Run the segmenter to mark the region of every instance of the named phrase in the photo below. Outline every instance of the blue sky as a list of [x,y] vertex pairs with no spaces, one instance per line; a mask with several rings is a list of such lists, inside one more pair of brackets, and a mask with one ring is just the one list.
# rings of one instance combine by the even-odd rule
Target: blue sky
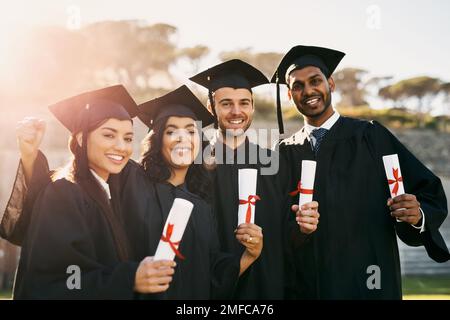
[[292,45],[301,44],[328,46],[348,53],[340,67],[351,66],[367,69],[374,75],[392,75],[397,79],[424,74],[439,77],[446,81],[450,81],[450,40],[450,1],[439,0],[429,1],[408,1],[404,0],[390,1],[381,0],[375,1],[357,0],[329,1],[279,0],[275,1],[261,0],[213,0],[171,1],[137,0],[117,1],[95,0],[45,0],[33,1],[18,0],[3,4],[0,16],[1,38],[11,38],[15,31],[25,26],[48,24],[65,25],[69,22],[70,7],[74,6],[80,10],[81,26],[95,21],[114,19],[141,19],[153,23],[162,22],[171,24],[179,28],[178,43],[183,46],[205,44],[213,50],[208,64],[216,62],[216,52],[251,47],[256,51],[271,51],[286,52]]

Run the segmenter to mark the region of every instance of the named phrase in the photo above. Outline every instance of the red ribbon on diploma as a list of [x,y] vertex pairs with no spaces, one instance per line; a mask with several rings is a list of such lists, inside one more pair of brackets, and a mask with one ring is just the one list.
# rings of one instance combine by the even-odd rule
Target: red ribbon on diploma
[[170,224],[169,222],[166,232],[166,233],[165,237],[164,234],[161,238],[162,241],[165,242],[169,243],[170,246],[173,251],[176,255],[176,256],[182,260],[186,259],[185,258],[178,250],[176,246],[178,246],[180,242],[181,241],[176,242],[172,242],[170,238],[171,238],[173,231],[174,224]]
[[403,181],[402,177],[399,177],[398,174],[398,168],[393,168],[393,172],[394,180],[388,179],[389,186],[390,185],[395,183],[394,187],[392,191],[392,192],[394,196],[397,196],[398,191],[399,187],[399,182],[403,182]]
[[295,196],[300,193],[303,194],[313,194],[314,189],[305,189],[301,187],[301,181],[299,181],[297,187],[297,189],[289,193],[290,196]]
[[248,204],[246,213],[246,217],[245,221],[246,223],[250,223],[251,219],[251,205],[253,205],[253,207],[256,203],[256,200],[260,200],[260,197],[257,195],[249,195],[248,198],[248,200],[243,200],[239,199],[239,204]]

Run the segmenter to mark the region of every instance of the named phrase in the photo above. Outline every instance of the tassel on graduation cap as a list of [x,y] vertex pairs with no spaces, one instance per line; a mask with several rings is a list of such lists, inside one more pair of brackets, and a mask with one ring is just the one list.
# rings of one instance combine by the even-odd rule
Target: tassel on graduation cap
[[[214,116],[214,128],[217,129],[218,129],[218,123],[217,114],[216,114],[214,101],[212,91],[211,89],[208,89],[208,97],[210,104],[212,112]],[[211,79],[210,76],[208,76],[208,80],[210,83]]]
[[81,121],[82,143],[81,148],[82,152],[82,156],[81,161],[79,164],[81,166],[80,171],[79,170],[82,179],[86,179],[88,177],[89,173],[89,169],[87,151],[87,139],[89,128],[89,117],[90,105],[86,104],[85,108],[84,108]]
[[150,121],[150,122],[148,126],[147,134],[148,134],[152,131],[153,125],[153,121]]
[[276,94],[277,112],[277,118],[278,122],[279,132],[281,135],[284,134],[284,127],[283,123],[281,106],[280,91],[280,87],[279,82],[278,73],[277,71],[276,80]]

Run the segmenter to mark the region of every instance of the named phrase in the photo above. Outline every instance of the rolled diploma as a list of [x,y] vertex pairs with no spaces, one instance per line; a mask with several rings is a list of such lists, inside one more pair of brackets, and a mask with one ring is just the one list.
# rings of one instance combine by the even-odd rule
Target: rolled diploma
[[[238,174],[239,199],[247,201],[250,194],[251,195],[256,195],[257,179],[257,169],[239,169]],[[248,204],[239,204],[238,211],[238,225],[245,223]],[[251,204],[251,217],[250,222],[254,224],[255,216],[255,206]]]
[[[316,163],[315,161],[307,160],[303,160],[301,164],[301,189],[312,190],[314,189],[315,174],[316,168]],[[299,206],[300,206],[313,200],[313,194],[304,193],[300,192],[299,197]]]
[[[163,236],[167,235],[167,230],[169,223],[173,226],[173,230],[172,234],[170,238],[171,242],[175,243],[181,241],[186,227],[190,217],[193,208],[193,204],[190,201],[176,197],[171,208],[163,230]],[[175,253],[168,242],[160,240],[154,256],[154,260],[173,260],[175,257]]]
[[[397,177],[402,177],[400,167],[398,156],[397,154],[393,154],[391,155],[386,155],[382,157],[383,159],[384,166],[387,179],[388,180],[395,180],[394,173],[394,168],[398,173]],[[403,182],[404,181],[399,181],[398,184],[398,189],[396,194],[393,193],[396,183],[388,184],[390,191],[391,197],[393,198],[399,195],[401,195],[405,193]],[[401,222],[402,221],[397,219],[396,218],[397,222]]]

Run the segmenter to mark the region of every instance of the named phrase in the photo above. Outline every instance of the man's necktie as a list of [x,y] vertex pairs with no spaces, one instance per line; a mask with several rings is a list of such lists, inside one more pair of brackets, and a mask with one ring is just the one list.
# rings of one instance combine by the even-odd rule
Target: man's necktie
[[323,128],[318,128],[320,129],[316,129],[312,130],[311,134],[315,139],[316,140],[314,145],[313,146],[313,150],[316,155],[317,155],[321,143],[325,135],[327,134],[328,130]]

